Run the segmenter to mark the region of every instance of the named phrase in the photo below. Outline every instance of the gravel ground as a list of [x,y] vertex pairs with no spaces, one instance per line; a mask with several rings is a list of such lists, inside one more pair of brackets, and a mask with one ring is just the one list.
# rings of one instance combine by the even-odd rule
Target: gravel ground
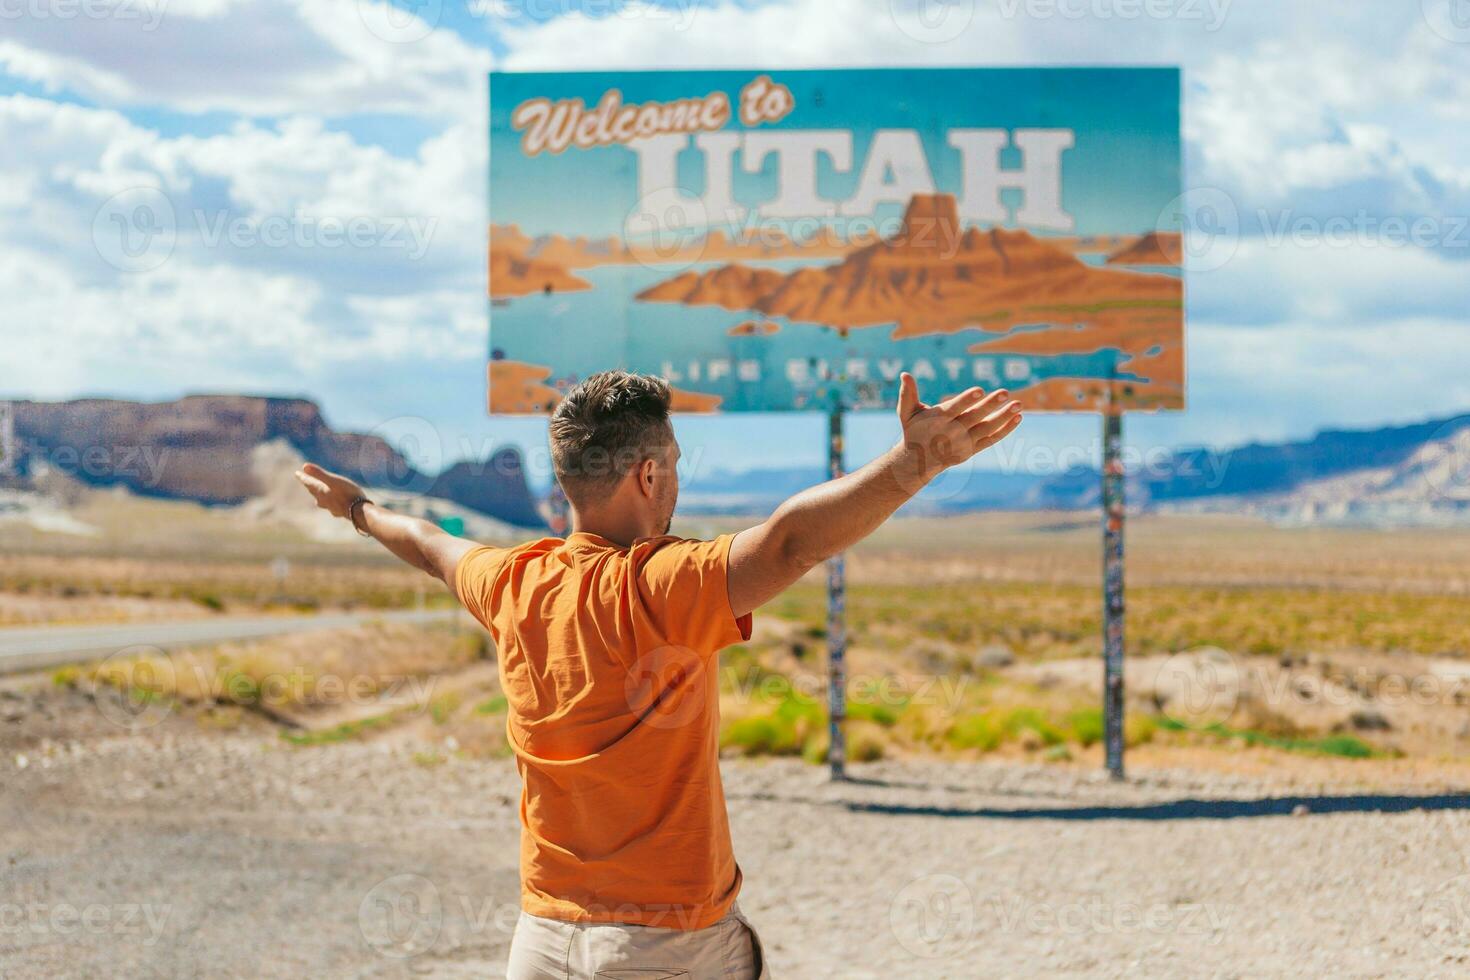
[[[1009,764],[885,763],[856,768],[857,783],[829,786],[822,770],[785,761],[725,765],[736,846],[747,880],[740,903],[762,932],[777,977],[1178,976],[1457,976],[1470,968],[1470,796],[1323,796],[1255,778],[1164,771],[1116,785],[1074,768]],[[0,757],[0,977],[501,977],[516,910],[516,777],[508,760],[449,760],[433,766],[421,747],[380,743],[293,749],[268,736],[155,735],[46,744]]]

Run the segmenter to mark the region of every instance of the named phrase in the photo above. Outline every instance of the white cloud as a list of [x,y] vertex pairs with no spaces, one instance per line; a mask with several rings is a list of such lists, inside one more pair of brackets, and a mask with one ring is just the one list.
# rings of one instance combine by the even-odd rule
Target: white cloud
[[[319,370],[330,364],[476,358],[482,355],[484,330],[482,173],[484,143],[461,124],[426,142],[413,159],[400,158],[325,129],[317,119],[296,116],[271,129],[243,122],[221,136],[165,138],[117,113],[18,95],[0,98],[0,292],[10,359],[27,365],[26,384],[39,394],[105,389],[129,372],[199,386],[270,387],[284,364],[286,373]],[[143,250],[144,263],[126,272],[107,263],[118,255],[105,203],[117,192],[142,186],[163,192],[169,207],[149,212],[177,237],[172,249]],[[357,244],[344,237],[356,221],[369,234]]]
[[167,197],[167,215],[149,215],[177,232],[176,258],[199,266],[221,263],[308,276],[342,289],[430,289],[477,280],[484,246],[482,173],[486,154],[483,136],[468,124],[455,124],[423,144],[414,159],[404,159],[324,128],[319,119],[295,116],[271,128],[242,123],[221,136],[164,138],[110,110],[97,110],[18,95],[0,98],[0,174],[5,186],[25,191],[0,195],[0,212],[7,218],[0,237],[15,246],[68,251],[78,268],[104,273],[93,237],[96,216],[112,196],[135,187],[157,188]]
[[[403,362],[451,364],[473,379],[483,356],[484,78],[491,56],[448,30],[360,17],[384,10],[377,0],[150,0],[157,26],[118,17],[0,21],[0,71],[110,108],[89,108],[22,96],[0,98],[0,315],[31,394],[54,397],[124,386],[133,393],[167,387],[313,390],[336,371],[390,377]],[[1084,16],[1045,15],[1024,0],[976,0],[966,24],[914,21],[914,0],[730,0],[706,7],[680,1],[669,10],[629,2],[605,17],[503,18],[497,28],[510,69],[885,65],[1184,64],[1190,183],[1224,187],[1248,216],[1439,216],[1443,238],[1455,235],[1454,214],[1470,214],[1470,44],[1451,44],[1428,30],[1416,3],[1232,0],[1211,30],[1207,0],[1147,5],[1180,15],[1124,21],[1109,0],[1071,0]],[[1470,402],[1458,370],[1470,295],[1463,266],[1419,248],[1277,246],[1249,239],[1225,269],[1191,278],[1193,409],[1172,431],[1180,438],[1242,439],[1281,426],[1420,415]],[[170,259],[150,272],[119,274],[93,248],[93,219],[109,196],[135,186],[162,189],[173,207],[180,239]],[[432,231],[421,259],[392,248],[207,244],[204,239],[221,211],[248,232],[272,221],[320,226],[322,219],[417,220]],[[413,115],[436,133],[407,157],[333,131],[327,121],[364,113]],[[138,121],[141,108],[240,114],[233,129],[211,136],[166,136]],[[322,389],[329,403],[356,394]],[[526,6],[490,0],[490,11]]]
[[[1179,64],[1186,72],[1185,120],[1193,186],[1220,186],[1247,207],[1280,205],[1302,191],[1332,193],[1331,213],[1424,214],[1470,212],[1470,171],[1463,120],[1470,112],[1470,44],[1453,44],[1431,32],[1417,4],[1360,3],[1170,0],[1141,5],[1105,0],[1001,0],[943,5],[922,0],[788,0],[749,7],[732,3],[684,10],[682,16],[629,3],[615,17],[573,15],[538,24],[513,24],[501,32],[511,48],[502,65],[515,70],[554,70],[596,65],[609,67],[915,65]],[[761,39],[755,56],[751,38]]]
[[386,5],[379,0],[159,0],[150,7],[128,0],[105,4],[97,0],[83,7],[105,10],[108,16],[8,17],[3,21],[8,38],[0,44],[0,67],[18,77],[109,105],[162,105],[185,112],[220,110],[256,115],[294,114],[405,113],[434,118],[463,118],[472,110],[491,56],[448,30],[415,30],[396,35],[381,25]]
[[[1341,334],[1357,330],[1380,331],[1385,324],[1428,319],[1470,330],[1470,278],[1465,275],[1465,262],[1446,258],[1440,252],[1407,244],[1380,226],[1368,226],[1371,237],[1359,241],[1357,231],[1348,231],[1343,239],[1317,237],[1314,223],[1308,223],[1314,234],[1286,238],[1275,244],[1264,239],[1242,241],[1231,260],[1219,269],[1191,276],[1188,285],[1191,318],[1212,323],[1250,324],[1260,327],[1293,322],[1320,323]],[[1470,224],[1458,218],[1452,225],[1424,225],[1425,229],[1443,233],[1462,252],[1470,248]]]
[[1222,54],[1192,76],[1199,90],[1188,106],[1186,134],[1206,166],[1201,180],[1225,183],[1253,203],[1277,204],[1299,191],[1329,189],[1361,181],[1383,180],[1401,193],[1398,203],[1425,214],[1441,204],[1426,187],[1420,170],[1426,169],[1456,192],[1470,191],[1470,170],[1443,157],[1438,147],[1397,139],[1396,129],[1436,110],[1447,94],[1464,89],[1465,56],[1455,45],[1426,45],[1416,30],[1399,37],[1385,36],[1373,44],[1321,42],[1309,47],[1277,41],[1264,43],[1247,54]]

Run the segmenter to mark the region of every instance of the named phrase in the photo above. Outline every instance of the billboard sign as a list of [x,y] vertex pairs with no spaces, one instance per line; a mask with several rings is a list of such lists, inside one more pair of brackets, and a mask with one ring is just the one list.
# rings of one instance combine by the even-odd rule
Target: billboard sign
[[778,411],[892,406],[900,372],[914,373],[927,402],[974,385],[1010,388],[1030,411],[1167,410],[1184,408],[1184,310],[1180,247],[1180,77],[1176,69],[988,69],[495,73],[490,77],[489,411],[544,414],[578,380],[611,366],[663,375],[676,387],[676,408],[686,411]]

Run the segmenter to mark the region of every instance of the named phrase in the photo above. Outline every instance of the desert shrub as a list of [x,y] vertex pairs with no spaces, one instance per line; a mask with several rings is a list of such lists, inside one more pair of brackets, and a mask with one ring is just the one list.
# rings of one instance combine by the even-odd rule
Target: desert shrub
[[959,749],[977,749],[983,752],[989,752],[999,747],[1005,741],[1005,731],[992,713],[980,713],[961,718],[952,723],[945,735],[945,740],[953,747]]
[[1070,739],[1085,747],[1101,742],[1105,736],[1105,723],[1103,710],[1097,708],[1085,708],[1071,712],[1066,719],[1066,726]]
[[497,695],[476,706],[475,710],[477,714],[486,715],[493,715],[502,713],[506,711],[508,707],[507,699],[502,695]]

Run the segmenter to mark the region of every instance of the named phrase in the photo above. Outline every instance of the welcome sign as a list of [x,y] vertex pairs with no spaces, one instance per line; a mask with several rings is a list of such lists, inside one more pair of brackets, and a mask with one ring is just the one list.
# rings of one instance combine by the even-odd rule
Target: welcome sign
[[1172,69],[870,70],[563,73],[493,73],[490,78],[489,409],[492,413],[547,413],[569,387],[596,371],[618,367],[667,377],[682,411],[769,411],[892,406],[901,372],[912,372],[928,402],[975,385],[1009,387],[1029,410],[1182,409],[1185,396],[1180,216],[1173,212],[1181,191],[1179,73]]

